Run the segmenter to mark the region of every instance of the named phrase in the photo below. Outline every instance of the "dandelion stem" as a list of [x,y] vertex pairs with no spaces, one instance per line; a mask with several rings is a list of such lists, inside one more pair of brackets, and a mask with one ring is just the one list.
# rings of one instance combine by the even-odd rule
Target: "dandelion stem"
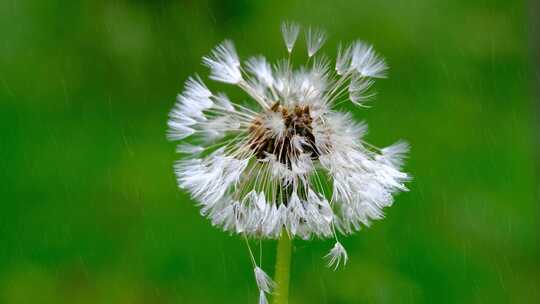
[[291,253],[291,249],[292,241],[289,237],[287,233],[283,231],[277,245],[276,265],[274,282],[275,281],[276,285],[273,302],[275,304],[288,304],[289,284],[290,275]]

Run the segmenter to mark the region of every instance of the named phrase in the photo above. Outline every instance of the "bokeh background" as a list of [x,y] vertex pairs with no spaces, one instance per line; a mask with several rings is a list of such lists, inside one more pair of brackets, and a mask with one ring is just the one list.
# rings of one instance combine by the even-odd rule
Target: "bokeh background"
[[[248,256],[243,240],[214,229],[183,192],[177,189],[171,165],[177,158],[174,145],[165,139],[167,116],[185,79],[193,73],[208,74],[199,59],[224,38],[233,38],[241,57],[262,53],[274,60],[286,55],[278,28],[283,19],[326,28],[330,37],[322,52],[333,57],[338,43],[360,38],[373,43],[391,65],[390,78],[377,83],[378,96],[371,109],[350,109],[358,120],[367,120],[370,126],[369,141],[383,147],[403,137],[413,145],[406,169],[414,176],[409,192],[398,195],[396,205],[386,210],[386,219],[344,240],[351,263],[336,272],[326,269],[321,258],[333,244],[329,241],[296,241],[294,247],[290,303],[540,303],[540,257],[536,125],[538,70],[535,44],[539,34],[535,1],[478,0],[472,1],[342,1],[177,1],[109,0],[80,1],[2,0],[0,4],[0,303],[256,303],[257,293]],[[263,242],[263,266],[272,274],[275,243]]]

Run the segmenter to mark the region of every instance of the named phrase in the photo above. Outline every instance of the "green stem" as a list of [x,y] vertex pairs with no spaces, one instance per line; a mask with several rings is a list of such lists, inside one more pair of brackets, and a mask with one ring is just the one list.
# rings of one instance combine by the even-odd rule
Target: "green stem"
[[276,267],[275,272],[275,276],[274,280],[276,284],[273,301],[274,304],[288,304],[289,285],[290,275],[291,253],[291,249],[292,241],[289,237],[287,233],[283,231],[277,245]]

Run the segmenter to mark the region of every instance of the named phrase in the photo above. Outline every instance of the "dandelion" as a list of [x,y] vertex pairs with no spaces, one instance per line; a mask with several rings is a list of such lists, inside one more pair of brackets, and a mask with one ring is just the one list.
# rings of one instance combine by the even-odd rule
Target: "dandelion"
[[[362,140],[367,130],[366,124],[357,122],[339,106],[347,101],[363,107],[374,95],[371,91],[374,79],[386,77],[387,65],[369,44],[358,41],[338,49],[336,64],[331,64],[325,57],[315,56],[327,38],[322,30],[307,29],[306,36],[308,59],[305,64],[295,68],[290,57],[301,28],[295,23],[284,23],[281,28],[289,57],[272,65],[262,56],[253,57],[241,62],[232,42],[227,40],[216,47],[202,62],[210,69],[210,78],[216,81],[234,85],[243,91],[251,102],[246,104],[230,100],[224,93],[212,92],[199,76],[190,77],[170,114],[168,137],[172,140],[183,140],[176,150],[185,157],[176,163],[175,170],[179,187],[188,191],[199,204],[202,215],[207,217],[215,227],[244,236],[248,247],[260,296],[259,303],[267,303],[266,295],[272,293],[274,284],[256,260],[249,244],[249,239],[280,239],[278,257],[278,270],[284,267],[288,273],[288,262],[279,261],[281,255],[289,259],[291,238],[334,238],[336,243],[327,256],[328,266],[336,268],[348,260],[347,252],[338,239],[338,233],[348,235],[383,217],[382,209],[393,204],[393,194],[408,190],[404,184],[410,177],[400,170],[409,145],[401,141],[391,146],[380,149]],[[278,279],[276,297],[287,297],[287,288],[279,285],[288,281],[288,274],[284,279]]]

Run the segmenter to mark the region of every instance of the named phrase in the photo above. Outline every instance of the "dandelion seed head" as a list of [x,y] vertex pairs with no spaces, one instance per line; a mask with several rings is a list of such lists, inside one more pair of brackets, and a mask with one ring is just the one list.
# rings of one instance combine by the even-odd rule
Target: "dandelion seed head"
[[[367,124],[357,122],[339,106],[346,101],[359,106],[374,98],[371,89],[375,80],[386,75],[387,65],[369,44],[357,41],[339,48],[335,66],[325,57],[317,54],[327,37],[323,31],[309,28],[306,34],[309,61],[307,65],[295,67],[289,58],[272,63],[262,56],[257,56],[241,62],[232,42],[227,40],[220,44],[203,59],[203,64],[210,68],[210,79],[232,85],[243,91],[248,101],[232,100],[223,93],[212,92],[199,76],[189,77],[170,114],[168,136],[172,140],[183,140],[176,150],[184,156],[175,166],[178,185],[187,191],[198,204],[202,215],[207,216],[213,225],[226,231],[258,238],[277,238],[283,233],[305,239],[312,237],[333,238],[338,233],[349,234],[369,225],[372,221],[383,218],[383,209],[392,205],[394,193],[408,190],[405,186],[410,177],[401,170],[409,146],[403,142],[381,149],[364,142]],[[299,26],[295,24],[283,24],[282,31],[287,51],[291,53],[299,33]],[[329,256],[332,265],[348,259],[342,244],[337,243]],[[263,284],[258,287],[266,292],[267,287]]]

